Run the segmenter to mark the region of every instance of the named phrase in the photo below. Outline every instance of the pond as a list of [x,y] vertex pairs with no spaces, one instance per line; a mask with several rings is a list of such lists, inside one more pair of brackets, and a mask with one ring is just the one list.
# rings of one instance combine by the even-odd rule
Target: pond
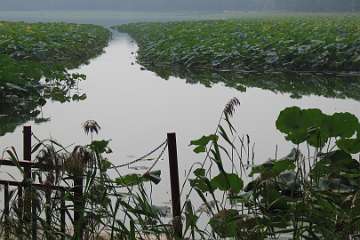
[[[224,106],[231,98],[236,97],[240,100],[241,104],[233,118],[233,122],[240,134],[250,136],[252,144],[255,144],[255,163],[261,163],[275,156],[276,148],[279,156],[287,154],[292,147],[276,129],[275,122],[280,111],[289,106],[298,106],[302,108],[320,108],[324,113],[351,112],[360,118],[360,103],[356,93],[352,96],[357,83],[350,79],[344,79],[346,85],[338,87],[339,82],[325,82],[326,86],[309,85],[309,89],[305,91],[298,89],[308,83],[297,85],[299,80],[289,81],[288,91],[274,87],[276,76],[256,76],[263,81],[244,78],[242,87],[226,86],[223,82],[202,84],[204,80],[212,77],[201,74],[183,74],[179,73],[169,74],[180,77],[167,76],[166,80],[136,64],[136,55],[137,45],[128,35],[115,33],[113,39],[105,50],[105,53],[74,71],[85,74],[88,79],[79,84],[80,90],[88,95],[85,101],[63,103],[49,102],[42,108],[41,117],[50,119],[50,121],[38,124],[32,121],[25,123],[32,125],[35,135],[42,139],[52,137],[65,146],[73,144],[87,144],[91,138],[85,135],[81,125],[84,121],[94,119],[102,126],[98,139],[111,139],[112,154],[109,159],[115,164],[126,163],[153,149],[165,140],[167,132],[177,132],[180,167],[180,178],[184,179],[185,171],[195,162],[204,159],[194,154],[189,146],[190,141],[214,132]],[[13,145],[21,156],[22,126],[18,126],[14,132],[5,134],[0,140],[0,150]],[[163,170],[163,186],[168,189],[168,171],[167,156],[159,164],[159,168]],[[334,84],[334,94],[327,93]],[[166,202],[171,196],[167,194],[165,199],[161,197]],[[349,98],[336,98],[345,96]]]

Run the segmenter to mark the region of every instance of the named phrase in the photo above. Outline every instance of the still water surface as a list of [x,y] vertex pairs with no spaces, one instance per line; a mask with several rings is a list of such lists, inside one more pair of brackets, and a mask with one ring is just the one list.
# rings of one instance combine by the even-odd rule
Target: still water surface
[[[227,87],[222,84],[216,84],[210,88],[200,84],[189,84],[183,79],[171,77],[167,80],[162,79],[153,72],[141,70],[141,66],[137,64],[131,65],[135,60],[134,53],[137,49],[137,45],[126,34],[115,34],[114,38],[101,56],[91,61],[89,65],[83,66],[76,71],[87,75],[87,80],[80,84],[81,90],[87,94],[87,100],[80,102],[62,103],[50,102],[43,108],[43,117],[50,117],[51,121],[37,125],[33,122],[26,123],[32,125],[34,133],[41,139],[52,137],[65,146],[74,143],[86,144],[91,139],[82,132],[81,124],[85,121],[91,119],[98,121],[102,128],[98,139],[111,139],[111,147],[113,152],[109,157],[114,164],[120,164],[125,163],[151,150],[165,140],[166,132],[177,132],[180,167],[180,176],[183,180],[185,171],[196,161],[201,161],[203,157],[195,155],[189,146],[191,140],[214,132],[223,108],[229,99],[236,97],[241,101],[241,105],[234,116],[233,122],[241,134],[248,134],[255,145],[255,163],[261,163],[274,156],[277,144],[279,156],[287,154],[291,148],[291,144],[287,143],[281,133],[276,130],[275,121],[280,111],[289,106],[299,106],[303,108],[319,108],[327,113],[342,112],[346,111],[351,112],[360,118],[360,103],[354,100],[329,98],[314,96],[304,96],[299,99],[292,99],[289,94],[282,94],[258,88],[247,88],[245,92],[241,92],[233,88]],[[15,146],[21,155],[21,134],[22,126],[18,126],[14,133],[9,133],[0,138],[0,148],[3,149],[7,146]],[[163,182],[161,188],[164,194],[161,199],[168,199],[168,171],[167,156],[157,167],[163,170]]]

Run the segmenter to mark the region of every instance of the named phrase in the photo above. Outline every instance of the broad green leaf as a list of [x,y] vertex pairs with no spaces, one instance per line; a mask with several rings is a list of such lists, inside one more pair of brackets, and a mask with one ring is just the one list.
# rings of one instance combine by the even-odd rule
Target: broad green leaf
[[196,168],[198,169],[194,170],[194,175],[198,177],[204,177],[205,175],[206,170],[203,168]]
[[209,143],[210,142],[217,142],[218,138],[216,135],[211,135],[207,136],[204,136],[197,140],[195,140],[191,141],[190,146],[196,146],[194,150],[195,153],[199,153],[204,152],[206,151],[206,147]]
[[158,184],[161,180],[160,175],[161,177],[161,171],[151,171],[153,172],[148,172],[143,175],[137,174],[131,174],[117,178],[115,180],[116,183],[121,186],[131,186],[138,185],[142,183],[150,181],[156,184]]
[[354,139],[338,139],[336,143],[339,148],[350,154],[355,154],[360,153],[360,139],[358,138]]
[[328,153],[322,154],[320,155],[320,159],[314,166],[312,170],[311,174],[318,177],[331,175],[332,174],[337,174],[337,175],[343,172],[356,172],[360,170],[360,165],[357,160],[352,159],[352,156],[348,153],[342,150],[337,150]]
[[348,138],[353,136],[358,128],[359,128],[359,122],[357,118],[357,117],[352,114],[348,113],[335,113],[335,114],[331,116],[327,116],[322,123],[320,127],[321,129],[327,137],[337,137]]
[[234,174],[228,174],[220,173],[218,176],[214,177],[211,181],[211,186],[214,186],[212,187],[217,188],[222,191],[230,191],[234,193],[238,193],[242,190],[243,186],[243,182],[241,178],[238,175]]
[[206,192],[212,192],[214,191],[213,187],[210,182],[206,177],[197,177],[197,178],[189,180],[190,186],[196,189],[201,192],[205,193]]
[[319,109],[310,109],[302,110],[297,107],[292,107],[282,110],[276,122],[277,129],[286,134],[286,139],[294,143],[295,144],[299,144],[305,142],[309,137],[309,129],[314,128],[320,127],[323,120],[325,116]]
[[90,149],[97,153],[101,154],[106,152],[108,148],[109,142],[111,141],[106,140],[102,140],[100,141],[93,141],[90,145]]
[[141,175],[137,174],[130,174],[125,176],[117,178],[116,179],[115,181],[118,185],[126,187],[127,186],[132,186],[137,185],[143,182],[143,179]]

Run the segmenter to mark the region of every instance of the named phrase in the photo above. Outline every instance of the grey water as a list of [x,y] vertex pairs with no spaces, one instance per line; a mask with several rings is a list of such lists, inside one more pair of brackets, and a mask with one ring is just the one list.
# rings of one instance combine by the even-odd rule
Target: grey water
[[[115,34],[111,42],[102,55],[90,61],[89,65],[84,65],[73,71],[85,74],[88,79],[80,83],[79,88],[88,95],[85,101],[64,103],[50,102],[43,107],[42,114],[44,118],[50,118],[49,122],[37,124],[31,120],[24,125],[32,125],[34,134],[41,139],[53,138],[65,146],[73,144],[88,144],[91,138],[85,134],[81,125],[85,120],[96,120],[102,127],[99,135],[94,139],[111,139],[110,146],[114,152],[107,157],[114,165],[126,163],[148,152],[165,140],[167,132],[176,132],[177,136],[180,171],[180,181],[184,180],[186,171],[196,162],[202,161],[204,156],[193,153],[189,144],[191,140],[196,139],[214,132],[225,104],[233,97],[237,97],[241,103],[232,120],[240,135],[249,135],[251,139],[251,144],[255,144],[255,163],[260,163],[274,157],[276,150],[279,156],[286,155],[293,147],[275,127],[275,122],[280,111],[289,106],[298,106],[302,108],[320,108],[324,113],[345,112],[351,112],[360,118],[360,102],[350,99],[329,98],[313,95],[304,96],[300,98],[291,98],[289,93],[280,93],[249,86],[244,93],[218,82],[210,88],[200,84],[188,84],[185,79],[174,77],[164,80],[151,71],[145,70],[136,62],[137,45],[127,34]],[[15,131],[0,138],[0,150],[13,145],[21,156],[22,126],[18,126]],[[159,187],[161,194],[161,199],[165,202],[170,199],[169,188],[169,181],[167,156],[163,157],[156,168],[162,170],[163,181]]]

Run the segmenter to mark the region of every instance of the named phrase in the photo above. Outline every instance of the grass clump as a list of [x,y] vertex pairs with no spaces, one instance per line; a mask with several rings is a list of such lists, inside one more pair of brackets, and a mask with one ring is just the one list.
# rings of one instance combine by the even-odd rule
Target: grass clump
[[326,72],[345,72],[358,71],[360,64],[360,33],[359,28],[360,18],[356,16],[303,16],[288,17],[282,16],[232,20],[196,21],[161,23],[138,23],[122,25],[115,27],[121,31],[128,32],[139,44],[138,60],[145,65],[166,65],[179,66],[190,69],[202,68],[219,70],[224,69],[261,72],[266,71],[303,71]]

